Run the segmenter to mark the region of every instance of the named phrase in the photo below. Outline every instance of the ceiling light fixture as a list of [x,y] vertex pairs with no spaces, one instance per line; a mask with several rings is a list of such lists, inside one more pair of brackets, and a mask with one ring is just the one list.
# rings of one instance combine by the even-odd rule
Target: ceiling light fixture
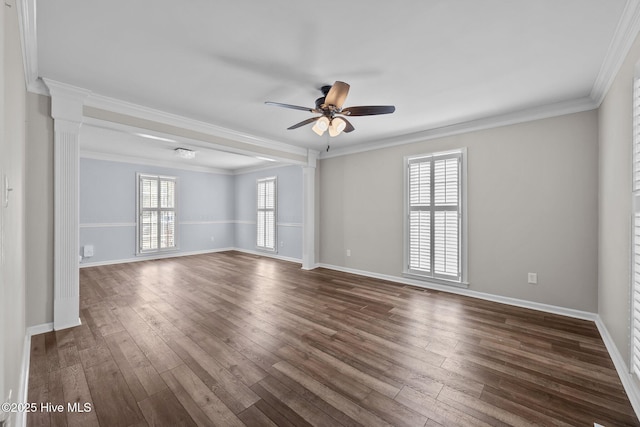
[[141,133],[135,133],[135,135],[149,139],[157,140],[167,142],[178,142],[172,139],[161,137],[153,135]]
[[324,116],[317,120],[315,124],[312,128],[313,131],[321,137],[324,133],[329,127],[330,122],[328,118]]
[[329,133],[331,137],[335,137],[339,135],[346,127],[346,123],[345,120],[339,117],[334,117],[331,121],[329,128]]
[[262,160],[271,162],[275,162],[275,159],[265,157],[257,156],[256,157],[256,158]]
[[195,158],[196,152],[196,151],[184,148],[177,148],[174,150],[179,157],[186,159],[191,159]]

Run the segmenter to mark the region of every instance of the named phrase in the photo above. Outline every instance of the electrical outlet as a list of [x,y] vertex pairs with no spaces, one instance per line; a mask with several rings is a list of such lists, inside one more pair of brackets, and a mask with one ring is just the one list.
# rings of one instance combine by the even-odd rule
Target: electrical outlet
[[351,251],[352,250],[348,249],[346,251],[346,256],[350,257],[351,255]]
[[215,237],[213,236],[210,237],[211,242],[214,242],[215,241]]
[[280,245],[281,248],[284,247],[284,241],[282,241],[281,240]]
[[528,283],[531,284],[537,284],[537,279],[538,281],[537,274],[538,273],[528,273]]

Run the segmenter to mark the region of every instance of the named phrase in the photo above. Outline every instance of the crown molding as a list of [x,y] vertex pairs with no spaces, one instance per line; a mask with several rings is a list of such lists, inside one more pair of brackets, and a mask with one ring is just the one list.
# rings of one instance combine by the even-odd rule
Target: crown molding
[[36,13],[36,0],[16,0],[21,38],[21,42],[24,72],[27,89],[30,92],[43,95],[49,95],[48,89],[39,77],[38,62],[37,36]]
[[233,172],[225,169],[211,168],[203,166],[179,164],[168,161],[155,160],[139,157],[116,154],[110,154],[84,150],[80,150],[80,157],[90,159],[116,162],[159,167],[174,169],[217,174],[224,175],[233,175]]
[[590,97],[584,97],[579,99],[544,105],[523,110],[455,124],[404,135],[392,138],[372,141],[368,143],[342,148],[332,149],[328,152],[322,152],[320,158],[325,159],[413,143],[421,142],[456,135],[532,121],[592,110],[598,107]]
[[85,103],[86,106],[121,114],[141,119],[153,121],[185,129],[210,135],[217,137],[245,143],[263,148],[269,148],[275,150],[297,155],[307,156],[307,149],[303,148],[237,131],[208,123],[124,101],[92,93],[87,99]]
[[271,163],[271,164],[251,166],[246,167],[233,170],[233,175],[242,175],[269,170],[277,169],[286,167],[295,166],[299,166],[301,165],[289,164],[275,163]]
[[599,107],[613,82],[640,30],[640,0],[627,0],[623,11],[601,67],[598,75],[594,83],[590,96],[594,103]]
[[90,91],[70,85],[52,80],[44,79],[44,82],[49,91],[51,98],[51,115],[56,122],[56,126],[61,122],[67,122],[79,126],[83,123],[83,103],[90,94]]

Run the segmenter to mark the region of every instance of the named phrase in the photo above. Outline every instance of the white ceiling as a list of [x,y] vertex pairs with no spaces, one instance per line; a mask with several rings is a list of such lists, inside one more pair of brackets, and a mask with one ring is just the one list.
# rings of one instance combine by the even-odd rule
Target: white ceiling
[[309,126],[289,131],[285,128],[313,115],[305,112],[266,106],[264,100],[313,107],[321,86],[341,79],[352,86],[344,106],[394,104],[397,111],[392,115],[351,118],[356,130],[331,140],[332,147],[355,147],[418,132],[522,110],[589,97],[606,58],[625,7],[626,0],[406,0],[402,2],[365,1],[249,0],[241,1],[169,0],[101,1],[73,0],[37,0],[37,51],[38,75],[90,90],[95,93],[216,125],[247,134],[304,148],[325,149],[328,138],[315,135]]

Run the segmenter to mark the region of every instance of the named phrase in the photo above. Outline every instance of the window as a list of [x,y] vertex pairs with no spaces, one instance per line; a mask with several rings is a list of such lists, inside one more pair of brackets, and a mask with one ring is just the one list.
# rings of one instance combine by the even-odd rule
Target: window
[[631,307],[632,312],[631,345],[631,371],[640,379],[640,78],[636,78],[634,82],[633,103],[633,138],[632,142],[633,148],[632,187],[632,213],[633,223],[631,231],[632,236],[632,263],[633,267],[632,282],[633,295]]
[[449,282],[463,282],[465,278],[465,247],[463,238],[465,234],[463,179],[464,166],[463,150],[453,152],[439,153],[407,158],[406,197],[407,212],[406,221],[406,274],[416,276]]
[[271,177],[257,180],[257,215],[256,228],[257,236],[256,245],[258,249],[276,251],[276,177]]
[[176,206],[176,177],[157,176],[138,174],[138,198],[137,207],[138,253],[147,253],[173,249],[177,249],[176,230],[177,219]]

